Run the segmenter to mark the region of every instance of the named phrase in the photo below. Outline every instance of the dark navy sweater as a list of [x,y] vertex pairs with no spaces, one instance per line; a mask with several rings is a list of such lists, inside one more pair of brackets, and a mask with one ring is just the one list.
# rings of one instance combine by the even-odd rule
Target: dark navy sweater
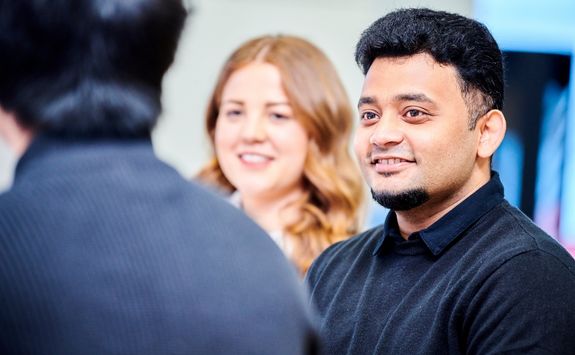
[[533,224],[527,217],[503,199],[503,187],[495,173],[489,182],[434,224],[404,240],[399,233],[395,213],[391,212],[383,226],[377,227],[327,249],[313,264],[307,276],[313,302],[319,313],[325,354],[520,354],[575,354],[575,261],[558,243]]
[[155,158],[150,140],[104,140],[78,141],[41,137],[35,140],[18,164],[13,189],[0,196],[0,354],[303,354],[309,349],[315,338],[307,308],[307,299],[296,273],[277,247],[262,230],[231,205],[183,178],[173,169]]

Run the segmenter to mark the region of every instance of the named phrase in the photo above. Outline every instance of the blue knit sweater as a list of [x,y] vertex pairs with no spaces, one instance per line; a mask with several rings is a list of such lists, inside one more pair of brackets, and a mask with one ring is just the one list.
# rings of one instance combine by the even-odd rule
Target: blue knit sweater
[[0,196],[0,354],[302,354],[315,340],[307,308],[307,302],[295,271],[264,232],[229,204],[184,179],[174,170],[156,159],[149,139],[128,141],[116,140],[74,141],[39,136],[18,163],[12,190]]

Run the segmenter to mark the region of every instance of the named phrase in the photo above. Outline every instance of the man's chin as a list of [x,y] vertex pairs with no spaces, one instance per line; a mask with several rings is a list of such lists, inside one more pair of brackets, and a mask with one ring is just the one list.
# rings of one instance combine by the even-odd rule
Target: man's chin
[[429,194],[422,188],[417,188],[401,191],[392,192],[386,191],[375,191],[371,189],[372,198],[382,206],[395,211],[406,211],[420,206],[429,200]]

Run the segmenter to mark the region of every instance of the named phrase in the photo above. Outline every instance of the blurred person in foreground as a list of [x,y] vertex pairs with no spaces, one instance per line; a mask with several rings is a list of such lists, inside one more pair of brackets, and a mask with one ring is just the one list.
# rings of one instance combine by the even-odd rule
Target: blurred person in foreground
[[149,134],[160,112],[161,81],[172,60],[187,13],[179,0],[96,0],[74,1],[0,0],[0,133],[19,156],[13,187],[0,198],[0,354],[301,354],[314,349],[315,338],[298,276],[265,232],[228,203],[185,179],[154,156]]
[[307,40],[295,36],[279,35],[255,38],[244,43],[232,53],[224,65],[209,102],[206,117],[206,127],[214,153],[213,159],[199,174],[200,180],[230,195],[230,199],[266,230],[303,275],[313,260],[328,246],[358,232],[361,209],[364,197],[360,172],[351,156],[349,143],[353,121],[353,110],[335,68],[323,52]]
[[506,125],[502,111],[504,90],[502,56],[497,44],[485,26],[473,20],[455,14],[425,9],[403,9],[391,13],[374,22],[362,35],[356,48],[356,60],[366,77],[359,101],[359,125],[355,137],[355,150],[365,177],[377,202],[391,210],[385,223],[326,250],[311,267],[306,278],[319,314],[326,354],[573,354],[575,350],[575,261],[560,245],[504,199],[502,186],[497,173],[491,170],[491,157],[503,139]]

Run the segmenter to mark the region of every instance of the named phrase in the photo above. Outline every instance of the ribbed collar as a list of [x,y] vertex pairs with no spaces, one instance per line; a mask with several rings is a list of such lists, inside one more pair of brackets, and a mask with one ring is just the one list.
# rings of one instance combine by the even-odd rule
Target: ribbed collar
[[[139,155],[154,156],[152,144],[150,137],[119,138],[87,138],[83,139],[53,136],[41,134],[35,137],[28,148],[17,163],[15,171],[14,184],[18,183],[19,177],[33,173],[47,169],[76,169],[80,166],[84,160],[89,161],[96,156],[103,156],[108,158],[110,162],[119,159],[123,155]],[[73,161],[75,164],[65,164]]]
[[503,188],[497,172],[491,171],[491,178],[488,182],[445,215],[426,229],[413,233],[406,241],[401,238],[396,215],[394,211],[390,211],[384,223],[383,234],[376,246],[373,255],[377,254],[383,250],[385,246],[396,244],[403,242],[412,244],[416,240],[422,240],[424,245],[433,255],[438,256],[464,232],[469,227],[482,217],[486,213],[500,203],[504,199]]

